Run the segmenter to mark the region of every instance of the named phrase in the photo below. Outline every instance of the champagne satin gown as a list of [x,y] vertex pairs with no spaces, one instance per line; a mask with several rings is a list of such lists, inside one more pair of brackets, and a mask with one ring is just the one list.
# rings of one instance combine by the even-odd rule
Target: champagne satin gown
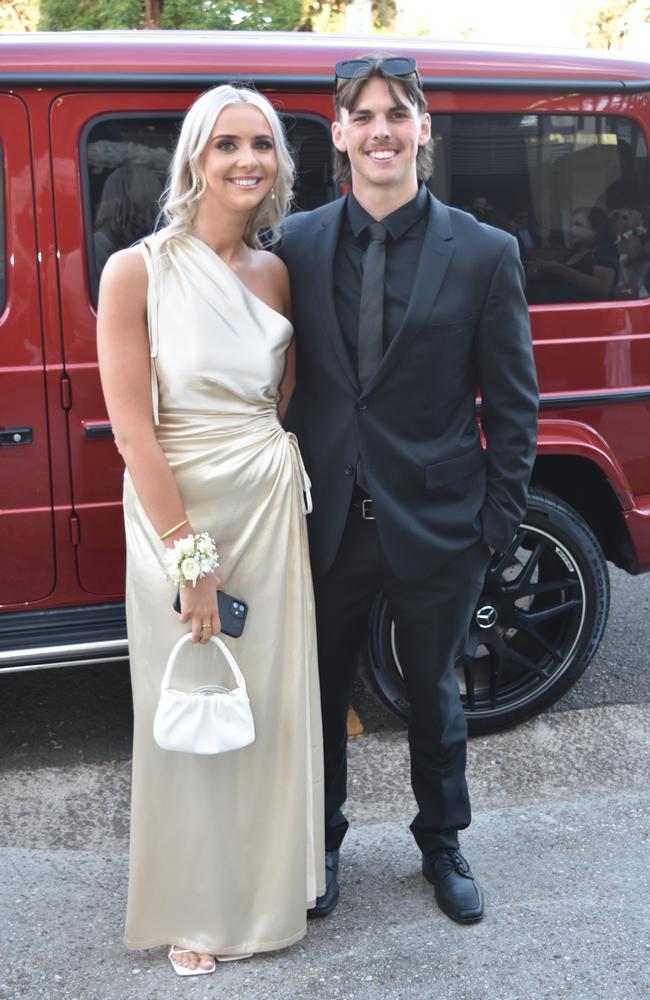
[[[208,531],[216,540],[225,590],[249,603],[249,612],[243,636],[226,640],[245,676],[256,727],[256,742],[241,750],[208,757],[160,750],[151,731],[165,664],[174,643],[188,628],[171,609],[176,589],[165,579],[162,542],[142,509],[129,476],[125,473],[124,505],[127,546],[127,617],[135,718],[129,884],[125,944],[136,949],[168,944],[226,956],[284,948],[305,935],[307,909],[324,890],[323,769],[313,598],[305,520],[310,505],[309,486],[295,438],[284,431],[277,417],[278,390],[293,329],[288,320],[257,298],[204,242],[188,234],[161,245],[159,236],[150,237],[141,245],[149,274],[148,307],[155,433],[175,475],[193,529]],[[186,645],[174,685],[187,689],[203,682],[233,683],[215,646]]]

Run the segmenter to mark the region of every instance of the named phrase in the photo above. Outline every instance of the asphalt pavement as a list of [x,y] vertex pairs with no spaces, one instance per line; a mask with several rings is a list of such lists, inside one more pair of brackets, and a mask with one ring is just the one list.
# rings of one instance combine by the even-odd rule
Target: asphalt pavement
[[[611,626],[592,668],[557,709],[508,732],[470,740],[468,775],[474,810],[473,826],[463,835],[463,848],[486,892],[486,917],[478,926],[457,926],[436,909],[431,886],[421,877],[418,852],[407,828],[413,813],[404,728],[360,697],[359,708],[367,732],[350,743],[350,831],[341,855],[341,902],[330,918],[309,923],[305,939],[293,948],[218,967],[214,975],[191,980],[176,978],[161,950],[126,952],[121,941],[126,889],[129,785],[128,712],[123,706],[122,674],[91,676],[52,671],[47,677],[3,677],[0,683],[3,754],[0,791],[0,999],[9,1000],[161,1000],[178,997],[265,1000],[385,1000],[644,1000],[650,993],[650,790],[648,781],[650,705],[645,631],[650,595],[650,577],[635,582],[616,574]],[[92,690],[97,695],[83,718],[74,696]],[[57,685],[66,696],[54,712],[51,685]]]

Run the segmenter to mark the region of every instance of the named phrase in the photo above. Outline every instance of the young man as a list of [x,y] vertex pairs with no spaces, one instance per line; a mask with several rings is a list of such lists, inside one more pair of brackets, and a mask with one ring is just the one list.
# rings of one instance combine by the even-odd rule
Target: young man
[[[527,486],[535,452],[537,392],[521,266],[516,239],[436,200],[424,185],[432,170],[430,122],[414,59],[370,56],[337,64],[333,135],[340,181],[351,184],[351,193],[333,203],[289,219],[280,253],[290,269],[297,345],[297,385],[288,416],[313,481],[314,511],[310,518],[311,557],[314,576],[325,747],[327,890],[312,914],[327,915],[338,902],[338,850],[348,825],[341,810],[346,797],[346,719],[354,668],[366,632],[370,605],[380,588],[386,593],[395,624],[397,647],[411,706],[409,733],[412,785],[419,810],[410,827],[422,852],[424,876],[433,883],[438,906],[452,919],[470,923],[483,917],[483,896],[459,850],[458,831],[470,825],[470,807],[465,779],[466,727],[453,665],[463,646],[491,551],[506,551],[526,507]],[[475,413],[477,391],[481,396],[481,423],[488,447],[483,451]]]

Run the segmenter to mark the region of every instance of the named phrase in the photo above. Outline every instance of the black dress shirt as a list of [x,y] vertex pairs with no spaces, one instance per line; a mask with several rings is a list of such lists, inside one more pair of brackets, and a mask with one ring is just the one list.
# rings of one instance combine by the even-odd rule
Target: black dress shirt
[[[380,221],[387,229],[383,326],[384,348],[390,343],[402,324],[412,291],[424,236],[428,220],[428,198],[425,186],[421,185],[416,197]],[[358,329],[363,260],[369,237],[367,227],[374,220],[350,192],[348,197],[345,215],[334,258],[334,304],[344,340],[354,367],[358,369]]]

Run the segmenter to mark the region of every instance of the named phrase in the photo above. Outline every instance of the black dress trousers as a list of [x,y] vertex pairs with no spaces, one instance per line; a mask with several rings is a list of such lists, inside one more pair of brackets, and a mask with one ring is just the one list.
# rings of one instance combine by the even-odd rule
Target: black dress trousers
[[467,730],[454,669],[456,659],[464,648],[472,612],[480,594],[489,557],[488,546],[480,540],[424,581],[409,583],[395,577],[383,558],[374,521],[364,521],[358,509],[351,510],[335,561],[326,574],[314,579],[324,740],[326,851],[338,849],[349,826],[341,810],[346,798],[347,714],[356,663],[367,634],[369,610],[378,591],[384,589],[396,627],[396,644],[411,706],[409,733],[412,787],[419,810],[410,827],[423,855],[442,847],[458,848],[458,830],[468,827],[471,817],[465,774]]

